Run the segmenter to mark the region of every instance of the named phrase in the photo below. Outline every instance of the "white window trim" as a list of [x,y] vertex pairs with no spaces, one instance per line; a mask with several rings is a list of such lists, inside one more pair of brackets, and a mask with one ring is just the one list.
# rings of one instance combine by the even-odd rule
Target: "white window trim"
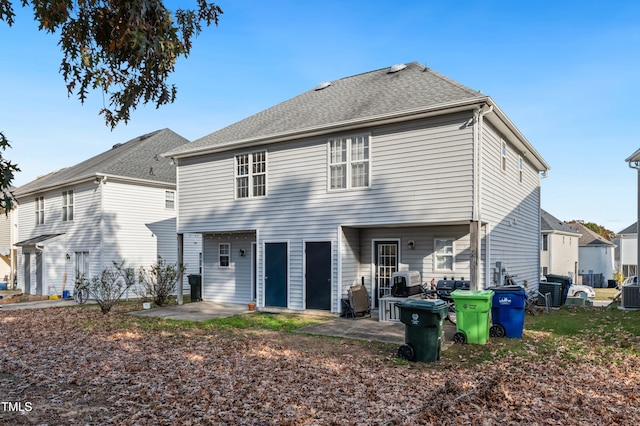
[[[433,265],[434,272],[441,272],[450,273],[455,272],[456,259],[455,242],[455,238],[451,237],[434,237]],[[442,255],[439,254],[437,248],[437,241],[441,240],[451,241],[451,245],[452,253],[449,255],[446,254]],[[439,256],[450,256],[452,260],[451,265],[451,269],[444,269],[438,268],[438,260]]]
[[[234,199],[239,200],[244,200],[256,198],[264,198],[268,196],[268,185],[269,181],[268,176],[269,169],[268,162],[268,152],[265,148],[264,150],[257,150],[238,153],[233,156],[234,178],[234,184],[233,188],[234,192]],[[254,175],[253,170],[253,154],[257,153],[264,153],[265,172]],[[253,195],[253,177],[262,174],[265,176],[265,191],[264,195]],[[238,197],[238,177],[248,177],[248,187],[249,195],[246,197]],[[248,165],[248,175],[239,175],[238,170],[237,157],[242,156],[247,155],[249,160]]]
[[45,200],[44,196],[40,196],[35,198],[35,218],[36,226],[45,224]]
[[[73,222],[75,215],[75,210],[74,206],[75,200],[75,194],[73,189],[69,189],[71,190],[66,190],[62,192],[61,196],[62,206],[62,210],[61,214],[63,222]],[[71,219],[69,219],[69,206],[71,209]],[[71,203],[69,203],[69,195],[71,195]],[[65,216],[65,208],[66,210],[66,219]],[[66,204],[64,203],[66,198]]]
[[[372,140],[370,133],[363,133],[359,134],[353,134],[344,136],[329,138],[326,145],[327,147],[327,191],[333,192],[350,191],[365,190],[371,188],[372,182]],[[360,137],[366,137],[368,144],[368,159],[364,161],[358,160],[352,162],[351,155],[351,139]],[[368,164],[368,184],[364,186],[354,187],[352,185],[352,163],[363,163],[365,162]],[[346,161],[343,163],[331,163],[331,142],[339,139],[349,139],[346,149]],[[337,164],[346,164],[346,188],[331,188],[331,166]]]
[[507,169],[507,165],[508,149],[506,141],[505,142],[502,138],[501,140],[500,155],[500,168],[503,173],[506,173]]
[[524,160],[522,156],[519,156],[518,159],[519,180],[519,183],[523,183],[524,167]]
[[[218,267],[221,268],[226,269],[231,267],[231,243],[219,243],[218,248]],[[223,256],[226,256],[228,259],[227,265],[222,265],[222,261],[221,261]],[[224,255],[222,253],[222,247],[224,246],[228,247],[228,254]]]
[[[165,209],[168,210],[175,210],[176,208],[176,191],[169,190],[165,190]],[[168,208],[167,203],[169,201],[173,202],[173,206]],[[173,194],[173,199],[171,200],[168,199],[168,196],[170,193]]]

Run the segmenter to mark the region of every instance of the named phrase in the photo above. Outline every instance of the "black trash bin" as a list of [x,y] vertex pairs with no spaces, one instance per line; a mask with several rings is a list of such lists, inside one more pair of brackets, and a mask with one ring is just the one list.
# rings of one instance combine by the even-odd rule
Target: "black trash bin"
[[404,302],[400,302],[396,304],[400,310],[400,321],[405,324],[405,344],[398,349],[398,355],[402,358],[413,361],[428,362],[433,362],[440,359],[442,343],[443,327],[443,323],[448,311],[448,306],[444,301],[438,300],[409,299]]
[[568,294],[569,288],[572,284],[572,278],[568,276],[557,275],[553,274],[547,274],[546,277],[548,282],[553,282],[561,284],[561,305],[564,305],[566,303],[566,299]]
[[190,287],[191,291],[190,292],[191,302],[196,302],[202,300],[201,285],[201,274],[188,274],[188,280]]

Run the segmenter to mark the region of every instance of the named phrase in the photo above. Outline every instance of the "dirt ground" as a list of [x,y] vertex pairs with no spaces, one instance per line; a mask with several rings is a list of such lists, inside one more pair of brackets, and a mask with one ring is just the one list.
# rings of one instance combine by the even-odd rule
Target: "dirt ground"
[[[218,425],[459,424],[634,424],[640,422],[640,367],[636,356],[624,356],[603,362],[603,354],[589,353],[585,344],[584,360],[569,366],[554,357],[532,366],[530,357],[515,353],[482,363],[460,362],[460,351],[451,352],[434,364],[415,364],[397,361],[393,345],[276,332],[201,327],[171,331],[153,326],[151,322],[124,314],[122,307],[104,317],[95,306],[0,312],[3,339],[0,345],[0,424],[25,425],[113,425]],[[537,335],[525,335],[523,339],[537,340]]]

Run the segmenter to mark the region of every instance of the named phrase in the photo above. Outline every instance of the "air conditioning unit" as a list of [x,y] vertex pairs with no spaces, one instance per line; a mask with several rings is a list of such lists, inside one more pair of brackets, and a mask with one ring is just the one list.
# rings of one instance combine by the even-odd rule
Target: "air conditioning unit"
[[628,285],[622,287],[622,295],[621,308],[627,308],[640,309],[640,285]]

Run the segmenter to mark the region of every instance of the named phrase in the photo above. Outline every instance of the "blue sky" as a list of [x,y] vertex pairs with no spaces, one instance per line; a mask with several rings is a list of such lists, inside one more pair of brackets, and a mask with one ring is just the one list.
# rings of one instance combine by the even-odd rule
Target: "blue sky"
[[[170,81],[178,86],[178,99],[171,105],[158,110],[149,105],[134,112],[130,122],[111,131],[98,114],[104,98],[97,92],[83,105],[76,99],[67,97],[64,81],[58,71],[61,57],[56,38],[40,32],[28,11],[19,9],[16,24],[11,28],[0,22],[1,57],[0,68],[0,128],[13,143],[6,155],[23,169],[14,182],[19,186],[47,172],[74,164],[139,135],[167,126],[191,141],[312,88],[320,83],[404,62],[419,61],[461,83],[492,97],[551,166],[550,176],[542,181],[542,207],[561,220],[581,219],[597,223],[617,232],[636,221],[637,175],[623,160],[640,147],[638,134],[640,87],[640,1],[464,1],[275,1],[220,0],[224,13],[218,27],[207,28],[195,41],[190,58],[180,61]],[[195,1],[168,1],[169,7],[195,5]]]

